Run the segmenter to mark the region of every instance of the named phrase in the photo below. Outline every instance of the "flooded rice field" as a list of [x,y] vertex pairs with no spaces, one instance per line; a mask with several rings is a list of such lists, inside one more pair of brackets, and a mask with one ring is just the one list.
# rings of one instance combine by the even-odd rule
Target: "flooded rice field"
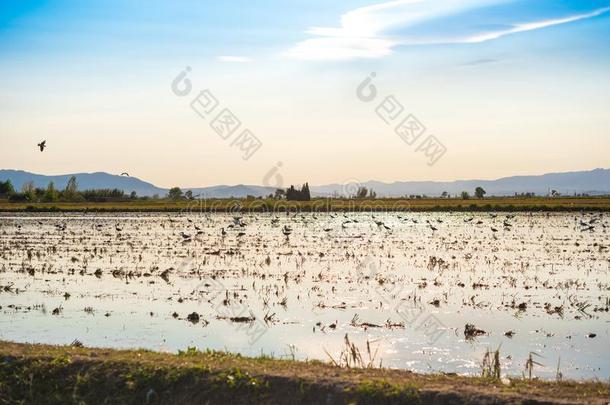
[[203,214],[0,214],[0,339],[24,342],[67,344],[77,340],[88,346],[147,349],[176,352],[191,347],[297,359],[338,360],[347,335],[361,351],[364,363],[418,371],[479,375],[485,351],[499,349],[503,373],[522,376],[531,354],[534,376],[555,379],[559,370],[564,378],[589,379],[610,377],[610,253],[610,216],[597,213],[517,213],[403,213]]

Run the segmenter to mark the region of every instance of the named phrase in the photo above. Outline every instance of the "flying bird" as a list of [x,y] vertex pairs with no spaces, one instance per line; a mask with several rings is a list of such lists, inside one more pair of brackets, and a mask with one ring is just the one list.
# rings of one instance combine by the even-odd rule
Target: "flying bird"
[[121,176],[125,176],[130,177],[128,173],[127,172],[123,172],[122,174],[121,172]]
[[40,148],[41,153],[42,152],[43,152],[46,146],[46,140],[44,140],[40,143],[36,145]]

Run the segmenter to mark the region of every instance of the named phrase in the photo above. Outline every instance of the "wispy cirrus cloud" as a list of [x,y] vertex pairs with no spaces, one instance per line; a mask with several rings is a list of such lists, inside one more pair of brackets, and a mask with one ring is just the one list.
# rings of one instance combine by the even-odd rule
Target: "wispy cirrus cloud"
[[512,27],[507,29],[489,32],[465,38],[462,42],[466,42],[473,43],[482,42],[499,38],[503,36],[522,32],[534,30],[567,23],[573,22],[598,16],[610,11],[610,7],[603,7],[595,10],[591,12],[573,15],[562,18],[550,19],[525,23],[516,24]]
[[[584,12],[573,12],[567,15],[551,17],[541,14],[539,10],[531,16],[519,16],[503,15],[510,0],[395,0],[350,10],[340,17],[340,27],[312,27],[306,32],[312,37],[299,42],[283,54],[288,57],[305,60],[345,60],[365,58],[379,58],[392,54],[398,46],[467,43],[477,43],[496,39],[504,36],[582,20],[598,16],[610,11],[610,7],[593,8]],[[499,16],[491,21],[487,21],[493,13],[488,12],[499,5],[504,7]],[[445,26],[449,26],[453,29],[448,33]],[[485,11],[482,16],[477,15],[479,11]],[[493,29],[484,28],[492,25]]]

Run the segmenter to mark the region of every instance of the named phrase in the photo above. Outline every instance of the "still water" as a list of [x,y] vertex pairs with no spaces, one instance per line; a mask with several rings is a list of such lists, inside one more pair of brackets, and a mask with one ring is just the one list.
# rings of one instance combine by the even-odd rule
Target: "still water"
[[[533,375],[554,380],[558,366],[565,379],[610,379],[610,236],[610,217],[601,214],[553,213],[399,213],[269,214],[0,214],[0,339],[22,342],[69,344],[76,339],[91,347],[142,348],[173,352],[191,347],[299,359],[337,360],[346,334],[360,349],[365,360],[381,366],[425,372],[451,372],[478,375],[486,349],[500,350],[503,374],[522,376],[530,352],[542,366],[534,366]],[[480,333],[465,334],[466,324],[472,324]],[[367,339],[371,349],[370,360],[366,348]]]

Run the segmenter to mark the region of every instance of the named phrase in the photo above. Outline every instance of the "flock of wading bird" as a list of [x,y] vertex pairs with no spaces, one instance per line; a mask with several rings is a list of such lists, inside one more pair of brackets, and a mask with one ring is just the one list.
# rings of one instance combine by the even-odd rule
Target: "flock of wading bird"
[[[122,281],[124,297],[136,293],[145,302],[153,297],[147,290],[154,287],[154,300],[163,292],[167,313],[148,312],[147,316],[160,316],[213,327],[215,320],[233,323],[254,323],[261,320],[270,327],[310,324],[310,331],[326,333],[354,329],[383,330],[403,335],[410,325],[396,310],[402,304],[435,311],[453,333],[447,334],[467,341],[499,333],[510,340],[519,333],[518,324],[501,331],[466,320],[459,325],[451,324],[451,315],[457,312],[482,313],[492,310],[505,312],[518,319],[548,317],[569,322],[607,317],[610,304],[608,274],[609,267],[607,217],[602,213],[479,213],[472,215],[457,213],[435,213],[373,212],[299,213],[289,212],[272,214],[248,213],[77,215],[24,215],[0,217],[0,271],[3,275],[0,292],[7,311],[45,310],[44,297],[55,294],[66,301],[97,296],[103,308],[105,293],[96,294],[69,279],[89,276],[106,286]],[[6,305],[8,295],[27,294],[29,289],[37,305]],[[52,315],[77,316],[73,310],[69,314],[61,304],[50,311]],[[533,332],[551,338],[559,332],[536,328]],[[222,310],[237,305],[248,312],[238,314]],[[100,312],[89,305],[80,311],[88,316]],[[592,330],[582,334],[587,338],[595,338],[599,332]],[[119,309],[101,309],[107,318]],[[303,312],[321,317],[312,319]]]

